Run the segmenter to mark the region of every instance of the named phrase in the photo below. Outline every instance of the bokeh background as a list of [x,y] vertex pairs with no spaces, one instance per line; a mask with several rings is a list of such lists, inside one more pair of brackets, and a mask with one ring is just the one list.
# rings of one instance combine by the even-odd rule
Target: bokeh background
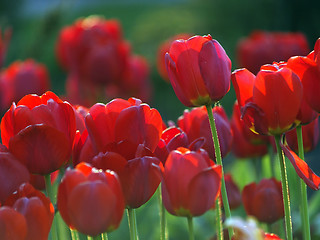
[[[66,25],[70,25],[78,18],[93,15],[100,15],[108,19],[118,19],[122,25],[124,38],[131,43],[133,53],[146,57],[151,67],[151,73],[150,78],[152,82],[153,96],[150,105],[158,109],[165,121],[171,120],[176,121],[185,108],[176,97],[170,85],[161,78],[156,69],[156,54],[160,43],[172,36],[179,33],[187,33],[201,35],[211,34],[224,47],[232,62],[232,70],[236,69],[238,65],[235,55],[238,41],[242,38],[247,36],[254,30],[301,32],[305,34],[312,50],[316,40],[320,37],[320,1],[314,0],[301,1],[297,0],[176,0],[87,0],[18,0],[12,1],[0,0],[0,26],[2,30],[10,26],[13,32],[4,65],[6,67],[15,60],[31,58],[46,65],[50,75],[52,90],[59,95],[65,94],[65,82],[67,75],[58,64],[55,54],[55,44],[60,30]],[[141,239],[158,239],[159,227],[158,207],[156,203],[159,199],[155,196],[148,204],[137,211],[138,225]],[[213,231],[210,227],[214,225],[214,216],[209,212],[195,221],[196,239],[209,239]],[[187,227],[186,220],[169,216],[169,223],[170,239],[187,239]],[[109,239],[129,239],[126,218],[123,219],[120,229],[111,234]],[[235,100],[235,95],[232,86],[230,91],[221,102],[230,117],[232,111],[232,106]],[[320,168],[318,162],[320,153],[319,149],[308,157],[315,172],[320,173]],[[250,172],[252,166],[241,164],[233,164],[232,169],[237,168],[237,172]],[[248,174],[241,184],[249,182],[253,177]],[[320,222],[320,217],[314,216],[315,221]]]

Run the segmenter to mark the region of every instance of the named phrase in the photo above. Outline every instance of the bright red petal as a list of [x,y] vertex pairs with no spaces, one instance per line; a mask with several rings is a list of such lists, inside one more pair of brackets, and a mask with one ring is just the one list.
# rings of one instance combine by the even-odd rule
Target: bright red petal
[[298,175],[311,189],[315,190],[319,190],[320,181],[320,177],[315,174],[305,161],[304,161],[300,158],[291,150],[287,144],[284,144],[280,142],[280,145],[285,154],[289,159],[294,168]]

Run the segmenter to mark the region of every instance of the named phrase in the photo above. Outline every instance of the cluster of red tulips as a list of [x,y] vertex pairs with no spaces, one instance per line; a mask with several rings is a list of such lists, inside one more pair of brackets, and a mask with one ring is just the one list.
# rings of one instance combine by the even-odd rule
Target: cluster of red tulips
[[[49,237],[53,240],[59,239],[59,226],[60,216],[71,231],[67,234],[73,239],[79,239],[79,233],[88,235],[88,239],[107,239],[107,233],[115,230],[119,227],[126,209],[128,216],[130,240],[138,239],[138,234],[135,209],[141,207],[157,192],[160,196],[160,239],[167,239],[169,234],[166,224],[165,210],[173,215],[187,217],[190,239],[194,239],[193,218],[213,209],[216,217],[216,223],[212,228],[212,234],[217,239],[293,239],[290,197],[285,156],[289,159],[296,172],[289,172],[300,181],[300,203],[303,239],[311,239],[306,187],[316,190],[320,189],[320,178],[312,171],[304,160],[304,153],[315,148],[319,139],[318,115],[320,111],[320,38],[316,43],[312,52],[306,56],[306,42],[302,35],[255,33],[250,41],[258,41],[257,45],[243,41],[239,46],[243,59],[250,59],[251,66],[255,55],[263,56],[264,41],[279,48],[280,59],[270,59],[270,51],[266,58],[270,63],[252,69],[256,75],[245,68],[231,72],[231,62],[222,46],[210,36],[196,36],[180,35],[178,40],[171,41],[170,47],[161,47],[160,69],[166,66],[167,74],[162,72],[163,77],[168,77],[177,97],[185,106],[190,107],[176,122],[165,123],[158,111],[140,100],[148,101],[150,94],[147,65],[141,57],[131,56],[129,44],[122,37],[120,24],[116,20],[108,21],[96,16],[76,21],[73,25],[62,29],[57,42],[57,54],[59,62],[68,72],[66,87],[66,96],[61,98],[49,91],[50,81],[45,67],[30,60],[14,63],[2,71],[0,77],[0,107],[3,112],[8,108],[1,120],[0,171],[0,239],[43,240]],[[246,185],[241,192],[230,174],[225,174],[222,160],[231,150],[236,158],[257,158],[268,154],[268,148],[277,152],[278,163],[266,162],[270,171],[257,182]],[[231,120],[219,102],[229,91],[231,80],[237,96]],[[271,224],[285,217],[285,234],[271,232],[258,226],[258,222]],[[236,219],[231,210],[239,207],[242,203],[248,216],[254,217],[257,221]],[[91,102],[104,97],[122,96],[134,95],[130,99],[116,98],[105,104]],[[0,53],[3,58],[9,39],[0,40]],[[280,180],[274,175],[273,166],[280,164]],[[284,59],[286,62],[271,62]]]

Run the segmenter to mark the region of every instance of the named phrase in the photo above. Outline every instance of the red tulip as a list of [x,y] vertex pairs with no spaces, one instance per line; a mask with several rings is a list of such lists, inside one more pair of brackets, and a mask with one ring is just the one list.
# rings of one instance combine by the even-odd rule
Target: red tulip
[[17,159],[27,167],[31,173],[46,175],[58,169],[62,166],[67,163],[71,155],[71,151],[76,129],[74,112],[71,106],[66,102],[61,101],[53,92],[47,92],[41,96],[33,95],[28,95],[21,99],[16,106],[13,102],[11,107],[3,117],[1,123],[1,135],[3,143]]
[[54,216],[54,208],[49,199],[43,193],[35,189],[28,183],[21,185],[18,190],[7,199],[5,205],[12,207],[16,211],[23,215],[26,221],[27,227],[27,234],[25,240],[43,240],[48,239],[48,237]]
[[26,167],[19,162],[10,152],[0,152],[0,182],[2,183],[0,189],[0,204],[1,204],[14,192],[18,189],[21,184],[29,181],[30,177],[30,175]]
[[[124,77],[120,84],[120,95],[127,96],[134,96],[140,99],[145,102],[149,102],[151,99],[152,91],[149,78],[150,72],[150,68],[146,59],[141,56],[136,55],[130,57],[128,61],[128,67]],[[119,96],[114,97],[120,97]]]
[[255,76],[246,69],[235,70],[232,75],[232,79],[239,105],[241,109],[243,118],[250,129],[260,134],[269,135],[279,135],[289,130],[296,125],[296,120],[300,107],[302,99],[302,86],[299,78],[293,71],[286,67],[279,68],[279,66],[275,64],[273,66],[269,65],[264,68]]
[[255,74],[259,71],[261,66],[265,64],[271,63],[275,61],[287,61],[291,56],[300,55],[304,55],[308,53],[309,49],[307,40],[305,36],[301,33],[286,33],[276,32],[272,33],[270,32],[254,31],[249,37],[242,40],[238,43],[237,50],[237,58],[240,67],[248,68],[247,69]]
[[300,77],[303,87],[304,94],[306,101],[313,110],[320,112],[320,100],[319,96],[320,86],[320,37],[316,43],[314,49],[308,56],[304,57],[299,56],[293,57],[288,60],[287,66],[291,69]]
[[122,30],[118,21],[114,20],[109,20],[109,21],[97,16],[91,16],[84,19],[77,20],[73,25],[63,28],[57,41],[56,50],[57,56],[60,63],[65,69],[70,70],[76,68],[76,70],[83,74],[94,82],[104,82],[106,77],[113,81],[119,78],[121,75],[126,63],[126,58],[129,51],[127,43],[122,40]]
[[[29,59],[24,61],[17,61],[11,64],[8,68],[4,69],[0,76],[0,81],[6,82],[5,85],[9,95],[9,102],[17,102],[23,97],[28,94],[36,94],[40,95],[44,93],[49,90],[50,86],[50,82],[48,72],[46,66],[42,64],[36,63],[33,59]],[[6,108],[10,106],[8,105]]]
[[177,96],[182,103],[188,107],[205,105],[218,101],[229,91],[230,87],[231,61],[220,44],[209,35],[207,36],[195,36],[186,40],[178,40],[173,42],[165,58],[169,78],[172,86]]
[[147,104],[143,104],[139,99],[130,98],[128,101],[121,99],[116,99],[110,102],[106,105],[100,104],[96,104],[92,107],[90,109],[85,121],[87,126],[88,132],[96,153],[104,152],[109,144],[126,140],[137,147],[141,143],[152,152],[155,150],[160,138],[162,130],[162,119],[159,113],[156,109],[151,109]]
[[236,102],[234,105],[232,118],[230,122],[231,127],[233,134],[233,138],[232,151],[235,156],[239,158],[249,158],[253,157],[262,156],[266,154],[268,149],[265,143],[267,141],[267,137],[254,133],[246,126],[244,122],[240,119],[241,115],[238,103]]
[[0,233],[1,239],[6,240],[15,240],[26,239],[27,231],[27,223],[25,217],[20,213],[16,211],[12,208],[6,206],[2,206],[1,208],[0,206]]
[[166,68],[165,57],[166,53],[169,52],[171,43],[176,40],[182,39],[185,40],[189,39],[192,36],[189,34],[182,33],[174,36],[165,41],[158,47],[157,56],[157,68],[158,72],[163,79],[167,81],[169,81],[168,73]]
[[265,179],[261,180],[258,184],[252,183],[244,187],[242,194],[242,198],[243,204],[247,214],[256,217],[259,221],[268,223],[272,223],[276,221],[284,216],[284,211],[282,195],[282,191],[281,182],[273,178],[271,179]]
[[162,130],[162,120],[160,114],[156,109],[152,109],[146,104],[142,104],[140,100],[131,98],[127,101],[122,99],[116,99],[108,103],[107,105],[97,104],[92,107],[86,117],[87,132],[77,136],[74,145],[74,164],[84,161],[91,163],[94,167],[106,170],[110,169],[116,172],[119,176],[126,202],[126,206],[133,208],[137,208],[149,200],[156,190],[161,180],[160,174],[162,165],[158,159],[153,154],[158,144]]
[[179,148],[176,150],[171,152],[168,157],[163,174],[162,191],[163,203],[169,213],[179,216],[198,216],[203,214],[213,206],[220,190],[221,178],[221,166],[215,165],[211,160],[211,164],[200,154],[185,148]]
[[[206,150],[209,154],[212,159],[215,159],[215,155],[212,137],[206,108],[204,107],[193,108],[191,111],[185,110],[184,114],[178,120],[178,125],[187,135],[190,142],[194,141],[201,137],[205,138],[205,142],[202,148]],[[215,120],[219,141],[222,158],[228,154],[231,149],[233,139],[233,135],[228,118],[224,110],[221,106],[217,106],[213,108],[213,115]]]
[[99,171],[89,165],[81,162],[76,168],[67,170],[59,186],[58,190],[57,203],[60,214],[69,227],[87,235],[93,236],[114,230],[120,225],[124,210],[124,200],[120,184],[117,176],[118,175],[111,171]]
[[[303,140],[304,152],[308,152],[314,149],[317,145],[319,141],[319,122],[317,117],[315,120],[308,124],[302,126],[302,134]],[[290,148],[296,152],[298,152],[298,147],[296,130],[294,129],[286,133],[286,140]]]

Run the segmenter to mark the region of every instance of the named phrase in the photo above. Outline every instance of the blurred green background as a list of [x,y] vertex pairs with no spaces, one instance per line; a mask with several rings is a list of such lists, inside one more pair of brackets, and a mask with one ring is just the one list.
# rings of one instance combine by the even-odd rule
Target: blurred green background
[[[315,42],[320,36],[320,1],[314,0],[307,1],[291,0],[189,0],[167,0],[163,1],[159,0],[113,0],[106,1],[98,0],[84,1],[69,0],[65,1],[45,0],[19,0],[11,1],[1,0],[0,5],[0,24],[2,31],[7,27],[12,27],[13,33],[5,62],[5,67],[14,61],[20,59],[34,58],[48,67],[53,91],[58,94],[64,94],[64,85],[66,74],[57,63],[55,55],[55,44],[59,32],[63,26],[72,24],[77,18],[92,15],[101,15],[108,19],[115,18],[119,20],[123,28],[124,38],[131,43],[133,53],[145,56],[148,60],[151,67],[151,79],[153,87],[153,99],[150,105],[158,109],[165,121],[171,120],[175,121],[183,112],[185,108],[176,97],[169,83],[165,82],[159,75],[155,67],[157,50],[160,43],[178,33],[188,33],[202,35],[211,34],[214,39],[218,40],[232,60],[232,70],[237,68],[235,53],[237,42],[243,37],[247,36],[254,30],[283,31],[300,31],[306,35],[312,50]],[[144,206],[137,210],[138,227],[141,240],[148,239],[158,239],[159,229],[158,200],[156,195]],[[214,214],[210,212],[196,219],[195,226],[196,239],[209,239],[214,232]],[[170,239],[187,239],[187,220],[167,215],[170,234]],[[228,170],[242,176],[241,187],[255,179],[252,168],[252,164],[245,162],[242,162],[227,166]],[[125,216],[120,228],[110,235],[108,239],[129,239],[127,224]],[[233,87],[221,102],[230,117],[235,97]],[[319,157],[319,150],[316,155],[311,155],[310,159]],[[243,207],[236,214],[243,215]],[[230,161],[230,156],[225,161]]]

